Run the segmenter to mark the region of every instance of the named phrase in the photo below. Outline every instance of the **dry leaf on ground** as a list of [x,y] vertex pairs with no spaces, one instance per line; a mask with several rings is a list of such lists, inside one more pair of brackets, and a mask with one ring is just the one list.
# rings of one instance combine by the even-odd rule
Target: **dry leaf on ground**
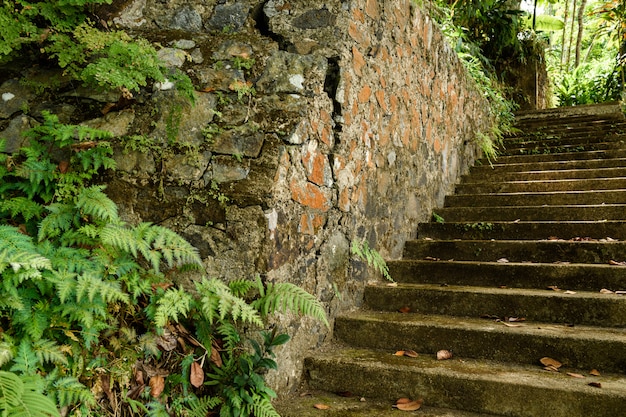
[[568,371],[567,375],[575,378],[585,378],[585,376],[581,374],[569,372]]
[[504,321],[499,321],[503,324],[508,327],[520,327],[524,326],[523,324],[513,323],[508,323]]
[[592,382],[587,385],[598,388],[602,388],[602,387],[601,383],[597,382]]
[[626,262],[623,261],[621,262],[613,260],[610,260],[609,263],[610,265],[619,266],[626,266]]
[[610,290],[603,288],[600,291],[601,294],[614,294],[614,292]]
[[413,350],[405,350],[404,352],[404,356],[415,358],[418,357],[418,353]]
[[149,381],[149,385],[151,389],[150,394],[153,398],[157,398],[160,396],[164,389],[165,379],[160,375],[156,375],[152,377],[151,377]]
[[575,291],[567,290],[563,293],[566,294],[576,294],[576,293]]
[[326,405],[327,404],[317,403],[319,404],[314,404],[314,406],[313,407],[320,410],[325,410],[330,409],[330,406]]
[[417,410],[421,407],[423,403],[423,399],[413,400],[412,400],[405,398],[400,398],[393,407],[403,411],[413,411]]
[[559,286],[548,286],[547,289],[555,291],[562,291],[557,287]]
[[444,360],[451,359],[453,356],[452,352],[448,350],[439,350],[436,354],[437,361],[438,360]]
[[397,282],[394,282],[390,283],[385,284],[389,287],[397,287],[398,285],[398,283]]
[[398,312],[403,313],[409,313],[411,310],[411,308],[407,306],[403,307],[398,310]]
[[601,373],[596,369],[592,369],[589,373],[590,375],[597,376],[601,376]]
[[499,263],[509,263],[510,261],[506,258],[501,258],[496,261]]
[[191,365],[190,376],[190,382],[194,387],[198,388],[203,385],[204,379],[204,373],[201,365],[198,363],[194,361]]
[[541,359],[540,360],[541,364],[545,366],[546,367],[553,367],[557,369],[561,367],[562,365],[563,364],[558,361],[549,357],[545,357]]

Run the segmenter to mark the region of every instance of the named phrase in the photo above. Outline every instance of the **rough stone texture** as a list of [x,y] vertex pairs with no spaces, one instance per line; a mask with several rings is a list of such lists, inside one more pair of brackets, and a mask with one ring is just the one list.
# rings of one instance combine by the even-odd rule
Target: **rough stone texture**
[[[474,140],[476,132],[486,132],[490,125],[487,106],[431,19],[408,0],[272,0],[266,1],[136,0],[128,3],[110,24],[132,29],[169,48],[162,53],[173,57],[190,55],[202,58],[170,61],[190,75],[198,91],[195,107],[184,101],[174,89],[144,89],[129,103],[96,99],[92,93],[73,90],[71,98],[77,104],[70,120],[91,119],[90,124],[116,131],[115,155],[119,170],[110,174],[107,192],[119,205],[125,221],[150,221],[175,229],[197,246],[204,260],[207,275],[227,280],[261,274],[270,282],[291,282],[316,295],[325,305],[331,322],[338,313],[360,306],[365,282],[380,279],[364,262],[350,254],[351,242],[365,240],[387,259],[399,259],[405,241],[414,236],[417,223],[426,220],[433,207],[438,206],[479,154]],[[318,347],[331,337],[331,330],[313,320],[280,314],[274,321],[293,339],[278,351],[279,372],[268,374],[269,381],[282,394],[299,384],[305,352]],[[30,92],[15,91],[15,96],[0,106],[0,128],[4,129],[26,105],[15,106],[11,101],[24,99]],[[106,103],[115,104],[105,118],[96,115]],[[95,112],[85,112],[82,103],[94,103]],[[129,148],[132,139],[144,145]]]

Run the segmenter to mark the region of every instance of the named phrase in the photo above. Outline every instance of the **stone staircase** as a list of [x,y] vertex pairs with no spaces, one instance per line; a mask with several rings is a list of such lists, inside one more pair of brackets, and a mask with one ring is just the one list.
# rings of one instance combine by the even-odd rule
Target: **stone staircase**
[[[365,288],[365,309],[335,319],[335,345],[326,352],[319,352],[304,361],[309,394],[279,405],[282,417],[323,416],[399,416],[404,412],[391,408],[399,398],[423,399],[423,407],[409,414],[444,417],[512,416],[519,417],[626,417],[626,296],[618,293],[626,288],[626,140],[626,121],[618,106],[604,105],[518,114],[519,134],[506,140],[505,151],[492,166],[486,161],[472,169],[434,217],[440,220],[420,225],[417,240],[407,242],[403,259],[388,263],[397,285],[382,283]],[[557,369],[545,370],[541,358],[550,358],[563,365]],[[452,358],[438,361],[435,354],[443,349],[453,353]],[[417,351],[417,355],[397,356],[396,351]],[[327,405],[328,409],[314,409],[315,404]]]

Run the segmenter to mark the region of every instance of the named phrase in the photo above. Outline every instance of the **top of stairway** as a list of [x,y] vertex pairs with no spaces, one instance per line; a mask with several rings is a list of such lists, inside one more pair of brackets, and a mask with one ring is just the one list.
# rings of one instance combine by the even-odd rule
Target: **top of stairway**
[[560,118],[592,116],[604,116],[617,119],[626,119],[619,102],[610,102],[608,103],[596,104],[576,106],[562,107],[538,110],[518,111],[515,115],[517,123],[530,122],[536,120],[540,120],[548,118]]

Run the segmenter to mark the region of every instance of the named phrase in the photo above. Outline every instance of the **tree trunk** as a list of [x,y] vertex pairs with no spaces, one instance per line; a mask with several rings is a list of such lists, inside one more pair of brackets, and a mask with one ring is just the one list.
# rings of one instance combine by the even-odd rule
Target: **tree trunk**
[[570,67],[570,62],[571,54],[573,43],[573,36],[576,20],[575,18],[576,14],[576,0],[572,0],[571,20],[571,24],[568,43],[566,60],[566,64],[565,68],[569,71]]
[[584,13],[587,0],[581,0],[581,3],[579,7],[578,18],[578,30],[576,46],[575,64],[575,68],[580,65],[580,59],[582,43],[582,40],[584,29],[583,21],[584,17]]
[[569,0],[566,0],[565,3],[564,18],[563,16],[564,22],[563,31],[562,36],[561,53],[560,64],[562,70],[563,68],[565,63],[566,47],[566,36],[568,19],[569,15],[568,16],[569,8]]

